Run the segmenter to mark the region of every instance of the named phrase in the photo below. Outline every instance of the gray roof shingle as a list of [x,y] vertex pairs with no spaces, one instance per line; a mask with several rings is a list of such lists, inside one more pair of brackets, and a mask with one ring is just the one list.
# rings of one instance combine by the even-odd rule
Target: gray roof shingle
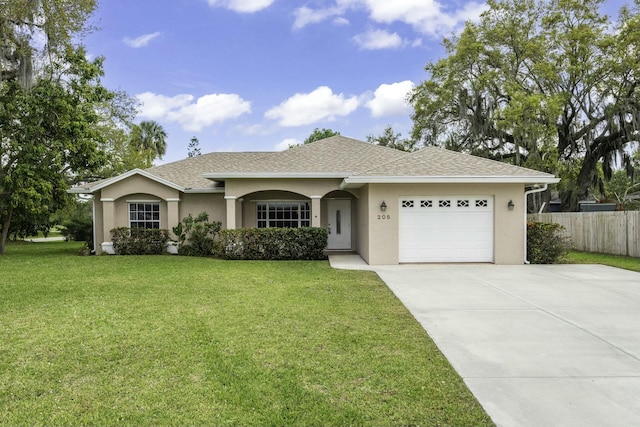
[[374,165],[405,157],[410,154],[396,150],[341,136],[335,136],[326,139],[295,147],[282,152],[274,153],[268,157],[250,159],[242,165],[242,170],[232,171],[213,169],[209,171],[214,175],[223,175],[227,172],[234,172],[252,174],[278,174],[307,173],[328,174],[332,173],[347,176],[365,168],[369,168]]
[[397,176],[408,177],[412,176],[431,177],[459,177],[466,176],[489,177],[510,176],[533,177],[549,177],[550,174],[501,162],[435,147],[426,147],[408,156],[398,160],[394,160],[373,168],[359,171],[355,176]]
[[[433,177],[437,178],[476,177],[514,177],[531,178],[533,183],[537,178],[543,181],[552,179],[553,175],[500,162],[434,147],[427,147],[412,153],[404,152],[341,136],[336,136],[303,145],[281,152],[215,152],[145,169],[146,173],[172,183],[187,190],[202,190],[213,189],[219,186],[215,181],[222,181],[225,177],[262,176],[266,177],[303,175],[308,176],[321,176],[329,174],[345,178],[384,177]],[[105,180],[87,184],[79,188],[90,191]]]

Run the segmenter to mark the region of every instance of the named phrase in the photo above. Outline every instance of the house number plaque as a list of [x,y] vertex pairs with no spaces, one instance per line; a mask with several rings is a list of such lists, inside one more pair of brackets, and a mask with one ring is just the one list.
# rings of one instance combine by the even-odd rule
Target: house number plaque
[[391,219],[391,215],[385,214],[378,214],[377,217],[378,220],[389,220]]

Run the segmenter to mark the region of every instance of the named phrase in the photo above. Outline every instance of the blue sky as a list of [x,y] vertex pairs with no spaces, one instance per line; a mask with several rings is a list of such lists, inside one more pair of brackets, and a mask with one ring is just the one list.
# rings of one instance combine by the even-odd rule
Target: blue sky
[[[138,120],[155,120],[168,131],[167,154],[156,164],[185,159],[190,138],[196,135],[203,153],[215,151],[267,151],[285,149],[289,144],[302,142],[316,128],[330,128],[344,135],[364,140],[368,134],[379,135],[388,124],[406,136],[411,128],[411,109],[404,99],[412,87],[427,78],[424,65],[443,56],[442,38],[460,30],[466,20],[476,18],[486,6],[481,1],[381,0],[102,0],[92,22],[99,28],[84,40],[91,56],[106,56],[104,84],[109,88],[123,90],[140,102]],[[607,0],[607,9],[614,17],[623,0]]]

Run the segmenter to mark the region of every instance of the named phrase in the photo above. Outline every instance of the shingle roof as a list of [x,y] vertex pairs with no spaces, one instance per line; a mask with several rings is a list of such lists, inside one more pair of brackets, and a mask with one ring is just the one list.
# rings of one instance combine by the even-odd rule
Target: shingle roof
[[[215,152],[145,169],[144,174],[175,185],[186,190],[212,190],[220,185],[215,182],[234,177],[292,177],[301,176],[320,177],[329,175],[344,178],[347,183],[363,183],[373,177],[379,182],[389,182],[393,179],[404,180],[415,178],[425,183],[425,179],[456,179],[467,178],[470,183],[475,179],[490,178],[497,180],[508,178],[526,182],[552,182],[555,178],[550,174],[434,147],[427,147],[413,153],[409,153],[341,136],[336,136],[300,146],[281,152]],[[78,188],[79,192],[91,191],[109,184],[112,179],[87,184]]]
[[411,176],[434,177],[451,177],[474,176],[481,177],[494,176],[549,177],[550,174],[488,159],[435,147],[426,147],[408,156],[398,160],[394,160],[373,168],[359,171],[355,176],[397,176],[407,177]]
[[215,183],[209,179],[203,178],[203,174],[207,172],[216,171],[223,173],[234,173],[244,171],[246,163],[260,164],[263,162],[268,165],[271,157],[277,156],[277,152],[215,152],[189,158],[171,163],[153,167],[145,170],[151,174],[178,184],[186,188],[201,189],[214,187]]
[[392,160],[404,158],[410,154],[401,151],[371,144],[342,136],[336,136],[295,147],[282,152],[274,153],[270,156],[248,160],[242,165],[241,170],[233,171],[210,169],[208,176],[222,176],[228,172],[234,172],[250,174],[293,174],[297,173],[314,174],[336,174],[344,177],[371,166]]

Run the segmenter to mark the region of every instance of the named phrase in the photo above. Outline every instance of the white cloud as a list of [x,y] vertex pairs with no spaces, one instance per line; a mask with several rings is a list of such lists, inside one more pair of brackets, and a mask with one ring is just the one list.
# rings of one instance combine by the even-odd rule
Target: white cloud
[[356,35],[353,39],[360,48],[368,50],[373,50],[395,48],[402,47],[404,43],[401,37],[396,33],[390,33],[384,30],[370,30],[366,32]]
[[465,20],[477,20],[481,12],[488,8],[487,2],[469,1],[456,10],[450,11],[443,10],[443,4],[448,6],[448,3],[435,0],[424,0],[418,2],[414,0],[395,0],[391,2],[384,0],[365,0],[368,9],[372,20],[383,23],[401,22],[411,25],[416,31],[436,37],[448,34],[457,27],[464,24]]
[[349,10],[365,10],[373,22],[389,24],[396,22],[400,22],[410,25],[418,32],[435,37],[447,35],[462,25],[467,20],[477,20],[482,12],[488,8],[485,2],[471,0],[456,10],[444,10],[451,4],[447,2],[434,0],[335,0],[335,5],[326,8],[312,9],[306,6],[296,10],[296,20],[293,28],[300,29],[307,25],[321,22],[330,18],[340,17]]
[[179,123],[184,130],[198,132],[206,127],[232,119],[251,111],[251,102],[242,99],[238,94],[210,94],[202,96],[194,101],[195,96],[188,94],[182,94],[170,97],[149,92],[146,92],[135,96],[141,104],[140,116],[154,120],[163,120]]
[[139,114],[144,117],[153,120],[157,120],[164,119],[169,111],[178,109],[189,104],[192,100],[194,96],[187,94],[182,94],[172,97],[168,97],[150,92],[146,92],[141,94],[136,95],[137,100],[141,103]]
[[408,80],[400,82],[380,85],[374,92],[374,97],[366,103],[366,107],[370,109],[372,117],[377,118],[387,116],[405,115],[409,113],[411,108],[407,100],[409,93],[413,90],[414,86],[413,82]]
[[287,138],[282,141],[274,146],[275,151],[283,151],[288,149],[292,146],[300,145],[302,143],[300,140],[293,138]]
[[275,0],[208,0],[209,6],[218,6],[223,7],[236,12],[243,13],[252,13],[260,11],[269,7]]
[[343,17],[336,17],[333,22],[336,25],[342,26],[345,25],[349,25],[350,23],[350,21]]
[[322,22],[330,18],[341,14],[342,10],[338,8],[317,9],[313,9],[303,6],[303,7],[296,9],[294,13],[295,19],[293,27],[295,29],[300,29],[310,24],[314,24]]
[[485,2],[472,2],[466,3],[460,10],[456,11],[455,16],[457,21],[463,23],[470,20],[473,21],[477,21],[481,14],[489,8],[488,4]]
[[284,101],[279,105],[270,109],[264,114],[267,119],[278,120],[281,126],[290,127],[305,125],[310,124],[324,120],[334,120],[338,116],[347,116],[358,108],[359,104],[359,100],[357,96],[346,98],[344,94],[334,94],[330,88],[326,86],[321,86],[309,93],[298,93]]
[[153,32],[155,33],[145,34],[135,38],[126,37],[123,39],[124,43],[131,47],[136,48],[144,47],[148,45],[152,40],[160,36],[162,34],[159,32]]

